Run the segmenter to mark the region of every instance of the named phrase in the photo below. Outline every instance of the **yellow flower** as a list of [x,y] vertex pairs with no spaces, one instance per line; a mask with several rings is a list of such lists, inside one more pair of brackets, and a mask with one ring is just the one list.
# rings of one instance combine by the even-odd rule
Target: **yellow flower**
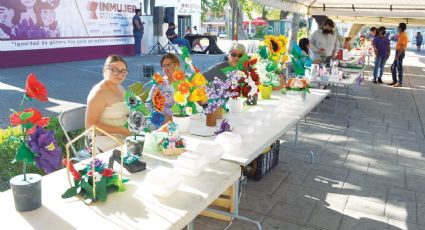
[[174,94],[174,98],[175,102],[179,103],[177,104],[181,104],[183,105],[187,103],[186,96],[183,94],[179,92],[177,92]]
[[206,94],[205,88],[196,88],[191,94],[189,100],[189,101],[194,102],[207,102],[208,98]]
[[278,41],[279,39],[282,45],[282,49],[281,53],[284,54],[282,53],[286,53],[287,49],[286,51],[288,43],[288,38],[286,36],[282,35],[281,35],[278,37]]
[[279,55],[282,53],[283,47],[282,41],[277,37],[272,35],[267,35],[269,36],[265,36],[265,42],[269,49],[270,54],[272,55],[276,54]]
[[197,86],[206,85],[207,82],[205,78],[202,74],[203,73],[196,73],[193,78],[191,82],[194,86]]

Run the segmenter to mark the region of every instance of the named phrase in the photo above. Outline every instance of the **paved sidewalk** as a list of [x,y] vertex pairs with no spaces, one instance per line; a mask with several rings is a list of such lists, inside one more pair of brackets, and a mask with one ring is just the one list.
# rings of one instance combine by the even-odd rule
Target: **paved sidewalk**
[[[358,108],[351,110],[350,128],[346,128],[343,116],[332,116],[334,103],[334,99],[326,100],[321,106],[320,114],[309,116],[306,123],[301,122],[299,127],[301,131],[299,147],[293,146],[294,134],[293,130],[282,137],[279,165],[259,182],[249,181],[243,189],[240,208],[242,214],[261,221],[263,229],[280,229],[284,230],[301,229],[342,229],[346,230],[387,229],[425,229],[425,141],[424,137],[425,95],[425,58],[412,52],[408,52],[405,62],[405,75],[404,88],[394,88],[384,85],[373,85],[370,80],[365,80],[359,88],[354,88],[353,92],[359,103]],[[196,224],[197,229],[224,229],[229,223],[205,217],[197,217]],[[235,220],[229,229],[257,229],[253,224],[242,221]],[[338,114],[348,111],[349,103],[341,99]],[[391,78],[388,68],[383,80],[389,83]],[[310,150],[315,152],[314,164],[310,163]]]

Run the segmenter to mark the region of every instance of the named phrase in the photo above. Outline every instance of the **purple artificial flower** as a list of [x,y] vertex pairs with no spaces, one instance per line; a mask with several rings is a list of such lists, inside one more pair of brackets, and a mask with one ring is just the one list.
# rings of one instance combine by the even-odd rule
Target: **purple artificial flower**
[[224,119],[221,123],[220,126],[220,127],[216,132],[215,130],[214,134],[217,135],[221,133],[229,131],[229,132],[231,131],[231,127],[227,120]]
[[[99,171],[101,171],[105,168],[106,164],[101,160],[97,158],[94,159],[94,163],[95,171],[101,172]],[[87,166],[88,170],[91,170],[92,162],[90,162]]]
[[37,126],[35,132],[30,135],[30,140],[28,143],[30,148],[32,152],[36,153],[35,161],[37,166],[42,169],[47,173],[53,172],[56,169],[60,167],[61,163],[61,151],[54,136],[54,132],[50,130],[46,131],[43,127]]

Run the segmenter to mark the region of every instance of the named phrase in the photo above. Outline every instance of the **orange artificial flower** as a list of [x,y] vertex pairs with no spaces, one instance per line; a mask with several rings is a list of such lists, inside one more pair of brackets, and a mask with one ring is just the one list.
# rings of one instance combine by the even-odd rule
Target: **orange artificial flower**
[[156,89],[153,95],[152,100],[154,107],[157,110],[155,111],[162,112],[164,110],[166,101],[166,97],[162,94],[159,88],[156,88]]
[[180,70],[176,70],[173,74],[173,76],[172,76],[174,80],[175,81],[179,80],[183,80],[185,78],[185,74],[184,72]]
[[162,76],[160,75],[162,74],[156,73],[155,73],[153,77],[154,80],[159,84],[163,84],[164,81]]
[[181,94],[186,95],[188,95],[189,94],[191,85],[190,84],[188,81],[183,81],[185,82],[181,82],[178,86],[178,90]]
[[197,88],[192,92],[190,96],[189,101],[194,102],[207,102],[208,100],[207,94],[206,93],[205,88],[201,87],[203,88]]
[[39,81],[37,79],[35,74],[31,73],[30,73],[27,78],[25,90],[26,95],[30,98],[34,98],[43,102],[47,102],[48,101],[47,94],[47,90],[43,84]]

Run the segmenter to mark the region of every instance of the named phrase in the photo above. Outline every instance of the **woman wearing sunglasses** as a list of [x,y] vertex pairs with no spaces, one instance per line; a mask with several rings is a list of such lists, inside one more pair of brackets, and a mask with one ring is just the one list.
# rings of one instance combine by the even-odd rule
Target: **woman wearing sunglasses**
[[237,65],[240,58],[246,53],[246,49],[244,45],[235,41],[231,43],[231,45],[228,52],[228,61],[223,62],[215,65],[211,67],[206,71],[203,74],[207,80],[208,82],[212,82],[214,79],[214,77],[218,77],[219,79],[224,80],[227,78],[221,70],[224,68],[231,66],[235,66]]
[[[103,79],[92,88],[87,99],[87,106],[85,120],[85,125],[86,129],[94,125],[108,133],[123,139],[127,136],[131,135],[131,132],[126,128],[124,126],[127,120],[127,117],[130,111],[128,106],[124,103],[125,89],[121,84],[125,80],[128,73],[127,64],[123,58],[115,55],[111,55],[106,59],[103,70]],[[97,136],[96,139],[97,147],[104,151],[115,147],[114,141],[108,137],[104,136]]]

